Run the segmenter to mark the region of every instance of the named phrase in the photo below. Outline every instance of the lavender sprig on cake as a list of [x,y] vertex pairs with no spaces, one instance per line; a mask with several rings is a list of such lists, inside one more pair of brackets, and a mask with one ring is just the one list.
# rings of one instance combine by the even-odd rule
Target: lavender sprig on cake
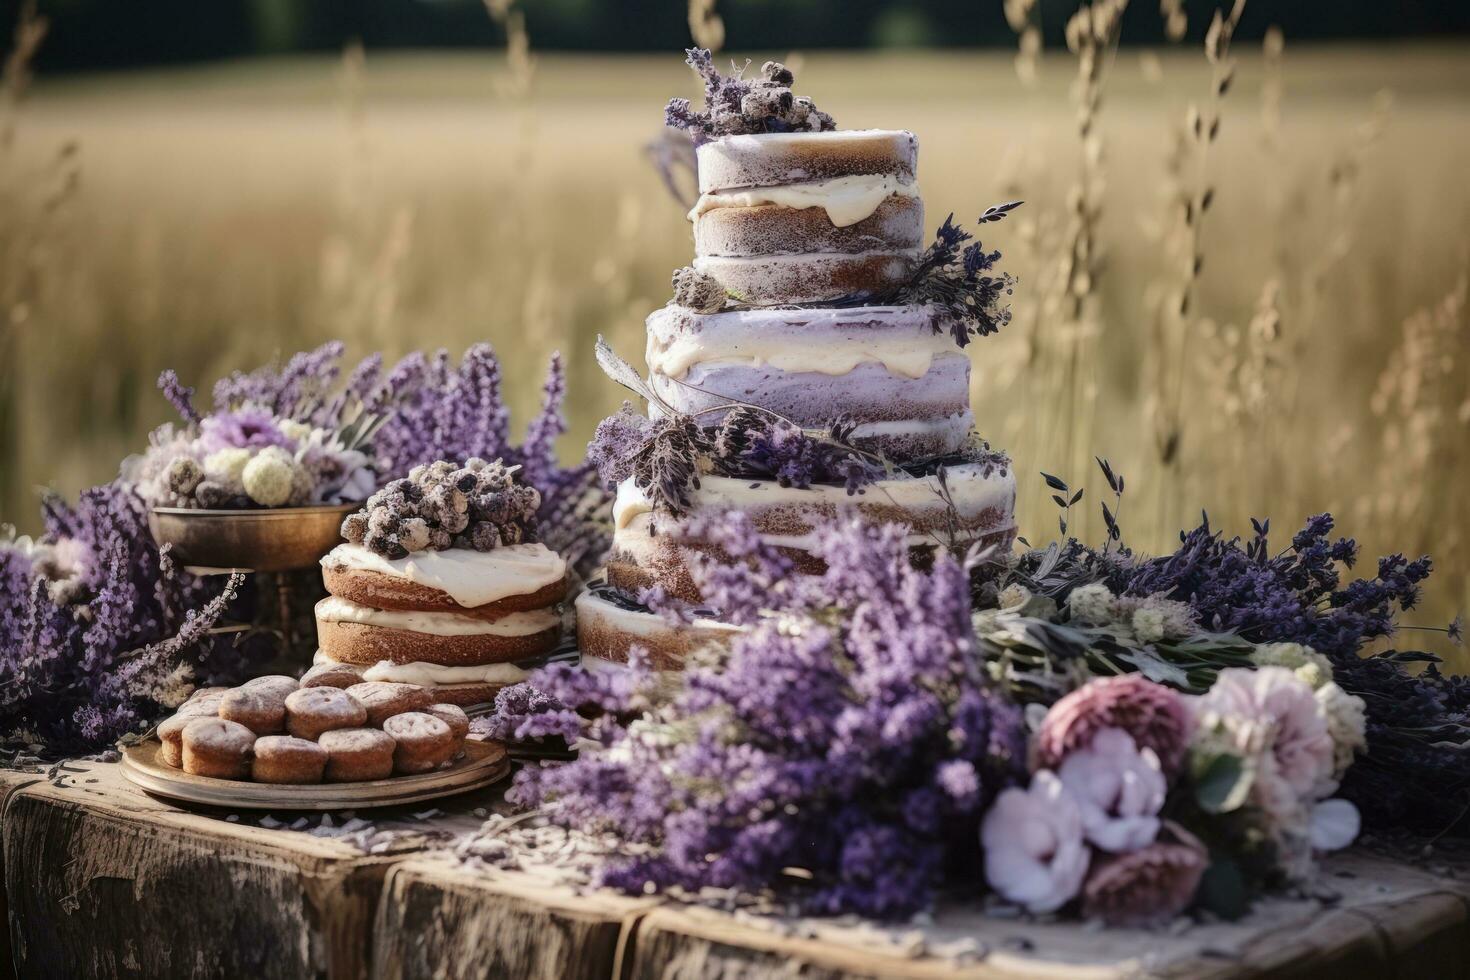
[[341,533],[349,542],[363,546],[387,559],[401,559],[416,551],[461,548],[482,552],[535,540],[536,517],[541,501],[539,491],[516,480],[518,467],[471,457],[462,466],[443,460],[413,468],[405,478],[392,481],[369,498],[363,509],[345,518]]

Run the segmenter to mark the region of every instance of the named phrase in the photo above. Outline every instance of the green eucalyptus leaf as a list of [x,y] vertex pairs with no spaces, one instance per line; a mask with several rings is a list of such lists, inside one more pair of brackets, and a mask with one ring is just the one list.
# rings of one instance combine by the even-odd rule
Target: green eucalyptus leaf
[[1249,793],[1254,775],[1241,757],[1223,753],[1212,758],[1195,777],[1195,798],[1198,805],[1205,811],[1212,814],[1229,813],[1243,805]]

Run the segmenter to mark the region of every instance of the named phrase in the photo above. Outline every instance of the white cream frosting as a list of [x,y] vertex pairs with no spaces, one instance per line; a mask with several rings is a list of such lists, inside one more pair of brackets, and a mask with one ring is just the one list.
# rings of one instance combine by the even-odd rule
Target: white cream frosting
[[561,581],[566,575],[566,560],[539,542],[501,547],[485,552],[468,549],[427,550],[415,552],[402,559],[388,559],[360,545],[343,543],[322,559],[322,564],[332,563],[399,578],[446,593],[462,607],[471,608],[484,605],[512,596],[530,594]]
[[560,615],[552,609],[513,612],[492,620],[474,617],[452,612],[437,612],[380,610],[360,605],[336,596],[329,596],[316,604],[315,613],[318,622],[335,623],[352,623],[403,630],[437,636],[488,636],[511,637],[532,635],[557,627],[561,621]]
[[741,627],[721,621],[705,618],[695,618],[688,625],[671,623],[652,611],[630,609],[606,599],[591,590],[580,595],[574,603],[579,615],[586,615],[625,633],[644,638],[658,637],[673,632],[682,632],[692,628],[718,634],[731,634],[744,631]]
[[[389,661],[381,661],[361,671],[364,680],[405,683],[428,687],[458,684],[483,684],[506,685],[520,683],[529,673],[514,664],[504,663],[470,666],[449,666],[420,662],[400,664]],[[319,649],[314,658],[314,665],[338,663]]]
[[834,227],[846,227],[859,223],[872,215],[889,196],[918,197],[916,183],[902,181],[892,173],[840,177],[826,180],[703,193],[688,214],[689,221],[697,221],[700,216],[714,209],[777,205],[799,210],[814,207],[823,207]]
[[687,333],[678,334],[670,343],[660,345],[650,333],[646,357],[650,371],[672,378],[683,378],[694,365],[725,364],[769,367],[788,373],[812,372],[835,376],[847,374],[863,363],[880,363],[894,376],[918,380],[926,375],[936,357],[965,358],[948,332],[864,329],[843,336],[821,335],[811,341],[795,331],[783,337],[772,333],[740,335],[730,330],[713,336]]

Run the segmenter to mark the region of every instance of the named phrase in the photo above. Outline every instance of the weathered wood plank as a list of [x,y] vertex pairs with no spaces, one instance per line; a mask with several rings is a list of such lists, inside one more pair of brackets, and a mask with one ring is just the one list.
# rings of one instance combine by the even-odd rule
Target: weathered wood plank
[[[1075,923],[1018,921],[983,917],[975,909],[942,909],[930,924],[886,930],[832,921],[740,919],[705,909],[664,906],[648,912],[639,924],[629,976],[635,980],[693,976],[711,980],[787,974],[834,980],[880,977],[1155,977],[1215,978],[1257,976],[1352,978],[1467,978],[1470,974],[1470,887],[1366,854],[1345,854],[1328,861],[1326,879],[1342,893],[1334,908],[1303,900],[1269,899],[1242,922],[1199,925],[1183,931],[1085,930]],[[958,943],[968,940],[973,948],[964,956]]]
[[[5,891],[4,882],[0,880],[0,980],[12,980],[16,976],[14,966],[12,941],[9,925],[8,906]],[[13,792],[22,787],[38,781],[45,777],[41,774],[8,769],[0,769],[0,828],[4,827],[4,813],[6,804]],[[3,849],[0,849],[0,869],[3,869]]]
[[122,785],[114,766],[97,766],[59,786],[44,782],[19,789],[9,801],[3,839],[17,971],[24,976],[358,977],[366,973],[366,937],[389,859],[366,857],[345,843],[247,826],[175,809]]
[[[1,833],[18,970],[23,976],[360,977],[367,975],[371,926],[387,867],[422,845],[409,839],[389,853],[368,855],[348,842],[255,825],[250,819],[228,822],[221,813],[187,811],[146,795],[125,781],[114,764],[79,764],[80,771],[54,784],[43,780],[14,792]],[[457,809],[431,828],[466,830],[480,821]],[[489,805],[499,795],[493,790],[457,799],[460,808]],[[426,830],[428,825],[393,819],[389,810],[380,828]]]
[[471,978],[512,977],[556,977],[568,980],[605,980],[616,976],[621,943],[639,914],[657,903],[600,892],[578,894],[569,888],[544,884],[528,875],[467,869],[443,858],[423,857],[397,864],[389,873],[374,932],[373,977],[386,979],[402,977]]

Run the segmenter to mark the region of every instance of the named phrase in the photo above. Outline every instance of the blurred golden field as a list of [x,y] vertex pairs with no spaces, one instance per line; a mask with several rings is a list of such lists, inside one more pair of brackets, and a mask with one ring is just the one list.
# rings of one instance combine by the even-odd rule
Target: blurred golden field
[[[1371,558],[1386,550],[1433,553],[1438,569],[1418,619],[1439,626],[1470,600],[1470,323],[1465,300],[1470,261],[1470,51],[1461,46],[1291,47],[1282,56],[1238,47],[1236,79],[1220,103],[1218,140],[1185,136],[1192,103],[1211,121],[1211,69],[1197,49],[1116,53],[1086,140],[1072,91],[1077,61],[1063,51],[1042,57],[1034,84],[1022,83],[1007,52],[789,56],[800,87],[847,127],[908,127],[921,137],[921,182],[933,225],[951,210],[967,222],[992,202],[1024,197],[1027,205],[983,236],[1020,278],[1010,327],[972,347],[977,426],[1017,460],[1023,532],[1036,542],[1057,531],[1039,469],[1102,490],[1092,455],[1107,456],[1128,478],[1121,524],[1134,548],[1162,549],[1205,508],[1217,526],[1249,532],[1248,517],[1269,515],[1281,546],[1307,514],[1330,509]],[[3,375],[15,388],[15,435],[2,458],[5,518],[33,530],[36,486],[75,490],[106,479],[170,411],[153,384],[164,366],[205,390],[216,376],[340,336],[353,355],[492,341],[506,363],[512,401],[524,419],[534,404],[547,354],[561,348],[572,371],[570,457],[623,397],[592,361],[592,338],[603,332],[631,359],[641,354],[643,316],[668,298],[668,274],[692,255],[686,222],[646,158],[667,96],[696,93],[677,52],[658,58],[537,56],[531,71],[482,54],[373,55],[364,61],[314,58],[39,81],[21,106],[0,173],[0,290],[6,313]],[[1087,499],[1072,528],[1099,538],[1096,499]],[[1181,315],[1192,254],[1203,260]]]

